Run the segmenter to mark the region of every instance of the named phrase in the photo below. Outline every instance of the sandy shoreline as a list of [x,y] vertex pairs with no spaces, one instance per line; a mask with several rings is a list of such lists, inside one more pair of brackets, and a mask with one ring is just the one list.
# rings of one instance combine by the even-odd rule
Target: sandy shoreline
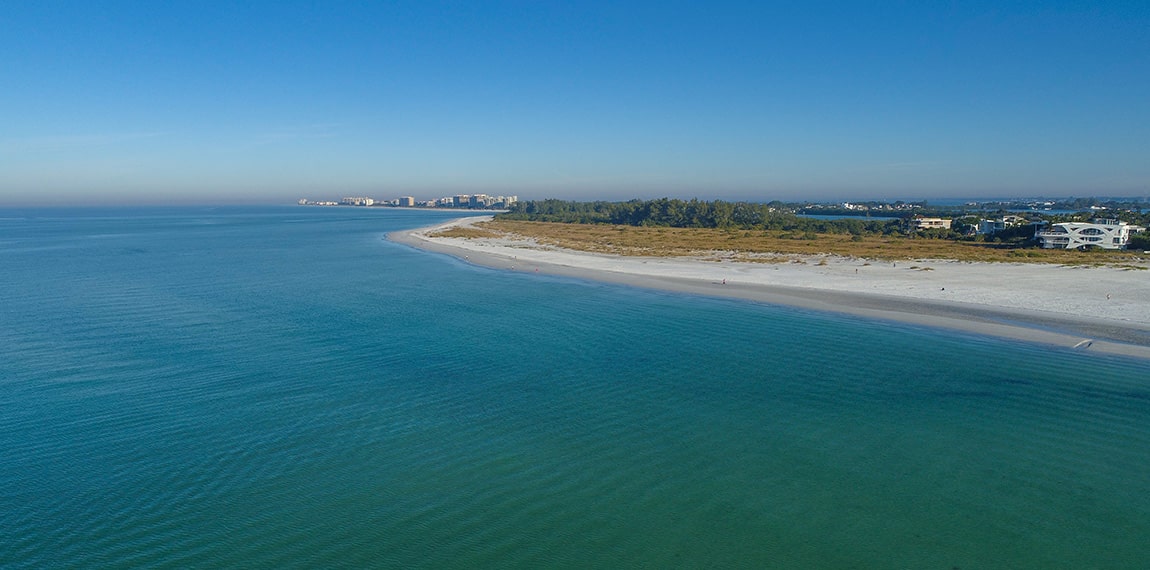
[[428,237],[430,233],[452,226],[471,224],[491,217],[483,216],[454,220],[437,226],[389,234],[389,240],[426,250],[448,254],[476,264],[499,269],[564,276],[694,294],[741,299],[856,315],[1039,343],[1066,348],[1150,359],[1150,271],[1100,267],[1070,267],[1040,264],[975,263],[938,260],[925,260],[896,263],[829,256],[797,257],[782,263],[752,263],[721,260],[721,254],[700,258],[633,257],[585,253],[542,246],[524,239],[475,239]]

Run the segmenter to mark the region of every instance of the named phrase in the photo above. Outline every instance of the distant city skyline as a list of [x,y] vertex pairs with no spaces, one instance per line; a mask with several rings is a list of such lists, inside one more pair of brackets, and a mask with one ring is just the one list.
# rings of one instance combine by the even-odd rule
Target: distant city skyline
[[1150,4],[1143,1],[903,3],[653,2],[466,2],[319,3],[313,2],[173,3],[49,0],[6,4],[0,30],[0,205],[139,203],[294,203],[297,199],[351,196],[434,198],[457,194],[517,195],[522,199],[620,200],[663,197],[761,201],[824,201],[1150,195]]

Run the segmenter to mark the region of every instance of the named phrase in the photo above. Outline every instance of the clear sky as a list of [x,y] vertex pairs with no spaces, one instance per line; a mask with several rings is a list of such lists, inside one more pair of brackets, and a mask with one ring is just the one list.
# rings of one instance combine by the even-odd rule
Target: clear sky
[[284,202],[355,195],[428,198],[470,192],[578,199],[681,198],[767,200],[921,199],[963,197],[1150,195],[1150,1],[1065,1],[651,2],[601,1],[188,1],[12,0],[0,9],[0,204],[92,202]]

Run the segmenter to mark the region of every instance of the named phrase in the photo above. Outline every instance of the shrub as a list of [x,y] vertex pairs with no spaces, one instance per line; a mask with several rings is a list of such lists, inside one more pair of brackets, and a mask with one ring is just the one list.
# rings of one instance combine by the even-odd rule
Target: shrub
[[1128,249],[1143,250],[1150,250],[1150,231],[1135,234],[1130,236],[1128,243]]

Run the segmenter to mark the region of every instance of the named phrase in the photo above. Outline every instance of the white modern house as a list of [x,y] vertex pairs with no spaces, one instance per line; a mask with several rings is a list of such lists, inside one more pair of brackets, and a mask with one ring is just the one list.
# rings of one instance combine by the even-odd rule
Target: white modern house
[[1088,222],[1070,222],[1053,224],[1049,229],[1037,229],[1035,236],[1042,248],[1051,249],[1057,248],[1064,249],[1085,249],[1091,247],[1096,247],[1104,249],[1125,249],[1132,231],[1136,232],[1142,229],[1124,222],[1112,219],[1095,219]]
[[929,229],[950,229],[952,225],[952,220],[939,218],[930,218],[918,216],[912,219],[910,223],[911,229],[915,231]]
[[993,234],[1004,230],[1027,222],[1027,219],[1020,216],[1012,215],[1005,215],[994,219],[984,219],[979,221],[977,232],[979,234]]

